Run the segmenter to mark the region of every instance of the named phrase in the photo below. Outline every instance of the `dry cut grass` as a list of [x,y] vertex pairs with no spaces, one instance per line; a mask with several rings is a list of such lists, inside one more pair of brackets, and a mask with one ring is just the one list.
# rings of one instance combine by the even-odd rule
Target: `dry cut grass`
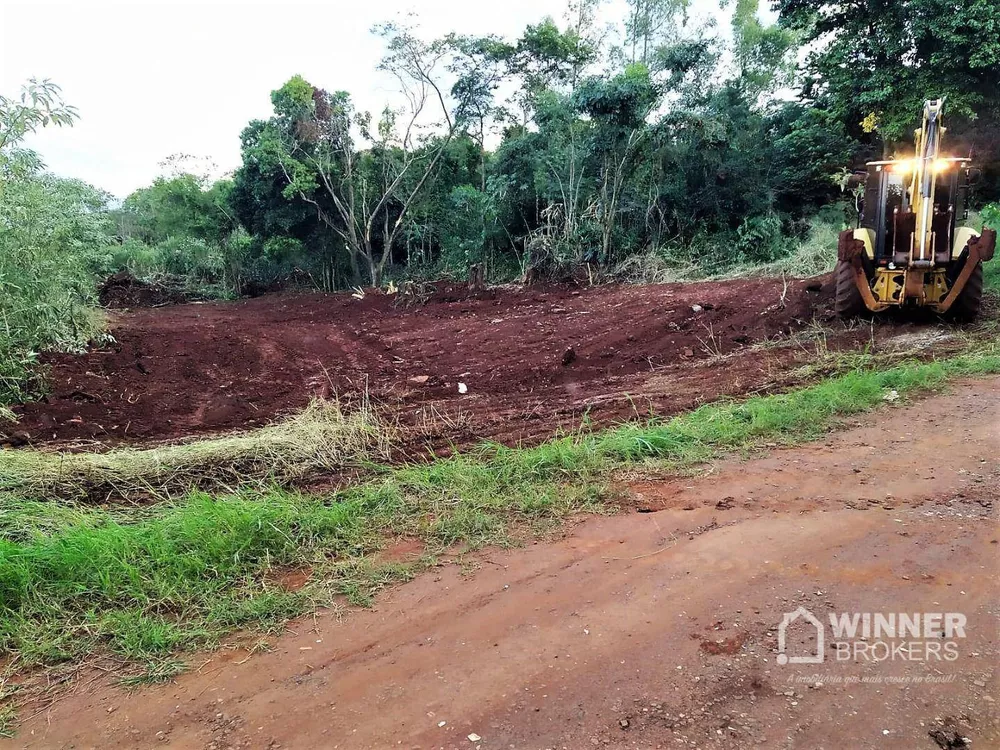
[[78,453],[26,450],[0,451],[0,492],[21,497],[101,500],[182,492],[195,488],[220,488],[244,486],[255,481],[263,483],[288,483],[319,473],[350,469],[386,457],[391,435],[368,404],[346,414],[336,402],[315,401],[299,414],[256,430],[208,439],[144,449],[121,448],[102,453]]

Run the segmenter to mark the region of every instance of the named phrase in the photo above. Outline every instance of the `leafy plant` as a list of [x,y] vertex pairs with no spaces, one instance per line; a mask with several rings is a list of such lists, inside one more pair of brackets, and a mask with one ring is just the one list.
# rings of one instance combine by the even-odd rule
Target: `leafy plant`
[[75,110],[63,103],[57,86],[48,81],[32,81],[24,87],[18,100],[0,97],[0,406],[26,398],[33,388],[29,373],[39,353],[45,349],[78,350],[101,328],[100,319],[92,313],[93,285],[87,268],[92,256],[109,240],[111,226],[103,212],[108,196],[82,182],[45,175],[38,155],[21,147],[24,136],[42,127],[71,125],[76,117]]

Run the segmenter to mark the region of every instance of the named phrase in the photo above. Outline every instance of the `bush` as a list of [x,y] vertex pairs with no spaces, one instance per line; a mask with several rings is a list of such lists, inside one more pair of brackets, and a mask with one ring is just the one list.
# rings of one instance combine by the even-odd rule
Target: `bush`
[[996,203],[992,203],[984,206],[981,211],[981,216],[985,226],[992,228],[1000,232],[1000,204]]
[[780,218],[772,213],[760,216],[748,216],[737,230],[737,256],[740,261],[752,263],[758,262],[770,262],[785,254],[785,250],[788,246],[787,241],[782,232],[782,222]]
[[482,262],[484,253],[483,218],[487,209],[485,194],[470,186],[458,186],[449,193],[447,202],[448,208],[441,240],[441,261],[443,266],[451,272],[464,274],[470,264]]
[[106,196],[90,186],[75,180],[67,180],[30,170],[0,182],[0,277],[0,406],[23,400],[31,394],[30,369],[39,352],[47,349],[74,350],[82,348],[101,328],[100,318],[93,313],[94,287],[90,269],[94,258],[110,240],[110,224],[103,212]]
[[161,270],[167,273],[184,276],[195,282],[208,283],[216,283],[221,279],[224,266],[222,250],[198,238],[180,236],[169,238],[155,246],[155,256]]

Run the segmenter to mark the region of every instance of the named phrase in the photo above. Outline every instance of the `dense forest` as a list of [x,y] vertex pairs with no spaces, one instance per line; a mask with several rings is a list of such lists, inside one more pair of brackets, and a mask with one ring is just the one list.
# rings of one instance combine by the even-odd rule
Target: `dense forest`
[[214,181],[181,156],[166,162],[164,174],[120,201],[79,180],[52,175],[23,140],[42,127],[72,125],[78,116],[52,81],[32,81],[0,105],[0,404],[27,396],[27,366],[46,348],[74,349],[101,333],[92,309],[102,279],[123,270],[143,279],[166,278],[204,296],[230,297],[296,285],[331,290],[466,273],[476,263],[492,282],[524,277],[647,280],[704,276],[763,266],[809,273],[804,251],[833,264],[835,232],[851,219],[848,177],[865,159],[905,152],[925,98],[946,97],[950,151],[973,155],[985,174],[977,196],[986,220],[996,221],[1000,179],[1000,6],[992,0],[775,0],[776,24],[763,23],[757,0],[732,0],[725,9],[731,24],[692,21],[687,0],[628,0],[626,16],[612,27],[600,20],[601,0],[570,0],[563,18],[542,18],[516,38],[449,36],[427,40],[412,20],[373,28],[385,46],[380,70],[398,84],[404,105],[362,112],[335,80],[309,81],[296,74],[270,94],[273,116],[248,123],[241,134],[242,165],[226,178]]

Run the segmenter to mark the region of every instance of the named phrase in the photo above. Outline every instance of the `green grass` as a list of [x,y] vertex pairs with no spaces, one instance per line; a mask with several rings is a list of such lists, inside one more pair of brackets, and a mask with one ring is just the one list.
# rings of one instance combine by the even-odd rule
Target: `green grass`
[[178,675],[185,671],[186,666],[183,661],[172,659],[165,659],[149,662],[142,671],[125,675],[120,681],[121,685],[127,688],[137,688],[144,685],[159,684],[168,682]]
[[[609,479],[614,470],[644,462],[678,470],[726,452],[752,450],[766,443],[793,443],[819,437],[844,417],[879,407],[890,389],[903,396],[938,387],[953,377],[1000,372],[1000,356],[994,348],[937,362],[904,364],[884,371],[854,371],[790,393],[708,405],[664,422],[624,425],[608,431],[570,435],[525,450],[492,445],[432,463],[384,469],[370,481],[323,495],[251,491],[215,497],[195,492],[182,499],[136,509],[5,500],[0,511],[0,648],[13,657],[7,674],[102,652],[145,667],[139,674],[156,676],[156,663],[180,651],[214,643],[236,628],[271,629],[302,612],[340,596],[366,605],[382,587],[410,577],[446,548],[514,544],[574,513],[612,508],[615,502]],[[417,538],[425,544],[425,555],[408,563],[380,561],[377,554],[392,538]],[[310,568],[312,581],[300,591],[288,591],[278,583],[282,570]]]
[[[1000,204],[989,204],[984,206],[980,214],[974,214],[968,225],[975,227],[981,222],[983,226],[990,227],[1000,233]],[[1000,296],[1000,257],[995,256],[993,260],[984,264],[984,288],[993,297]]]
[[[43,504],[27,502],[7,511],[0,551],[0,648],[17,656],[21,667],[53,663],[106,649],[130,661],[145,660],[214,641],[223,633],[246,626],[269,628],[333,595],[341,594],[354,603],[365,604],[386,584],[405,579],[421,564],[378,563],[373,556],[390,537],[419,536],[433,551],[454,545],[512,544],[517,528],[595,506],[586,487],[564,492],[516,477],[488,476],[472,462],[453,460],[443,469],[434,465],[389,474],[382,480],[320,498],[283,492],[234,494],[216,499],[200,492],[144,511],[139,521],[125,522],[120,511],[76,506],[57,529],[50,518],[41,529],[35,523],[44,516]],[[318,583],[304,591],[287,592],[276,579],[281,570],[309,567]]]
[[995,257],[994,259],[984,264],[984,289],[989,293],[993,295],[1000,295],[1000,258]]

